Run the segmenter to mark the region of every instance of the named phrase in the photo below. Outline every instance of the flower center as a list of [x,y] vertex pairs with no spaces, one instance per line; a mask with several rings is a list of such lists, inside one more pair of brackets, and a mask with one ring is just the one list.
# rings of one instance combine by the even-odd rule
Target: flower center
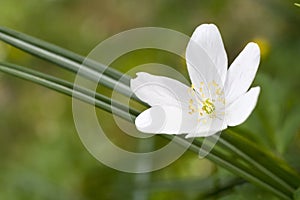
[[208,114],[210,114],[214,112],[215,110],[215,105],[213,104],[209,98],[207,99],[203,102],[202,110]]
[[[192,97],[189,101],[189,114],[197,114],[198,116],[198,121],[205,123],[206,119],[205,120],[205,115],[209,115],[207,117],[211,118],[215,118],[219,115],[224,115],[223,112],[220,112],[216,110],[216,104],[220,105],[218,104],[225,105],[224,93],[221,87],[214,80],[211,82],[207,83],[207,86],[204,85],[204,82],[200,82],[199,88],[197,88],[192,84],[188,91],[189,93]],[[208,93],[212,95],[212,97],[208,97]]]

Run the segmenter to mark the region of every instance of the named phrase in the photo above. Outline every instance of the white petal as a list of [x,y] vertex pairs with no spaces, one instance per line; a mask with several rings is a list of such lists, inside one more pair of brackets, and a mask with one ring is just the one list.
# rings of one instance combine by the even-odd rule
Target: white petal
[[173,105],[180,106],[183,104],[188,104],[189,98],[190,100],[188,93],[189,87],[178,81],[173,79],[161,76],[156,76],[142,72],[137,73],[137,78],[131,79],[130,85],[131,89],[135,94],[138,98],[152,106],[159,105]]
[[257,103],[258,98],[260,91],[260,87],[253,87],[246,93],[237,99],[236,100],[226,107],[226,121],[228,126],[235,126],[240,124],[244,122],[249,116],[251,114]]
[[135,124],[138,130],[142,132],[149,133],[179,134],[188,134],[187,138],[188,137],[202,137],[210,135],[226,128],[226,124],[225,124],[224,120],[214,119],[209,118],[205,119],[205,124],[203,121],[199,121],[197,114],[188,114],[188,110],[183,110],[177,107],[173,106],[155,106],[146,110],[139,115],[136,119]]
[[176,134],[180,134],[190,130],[197,126],[196,119],[189,115],[187,110],[186,112],[179,108],[174,106],[154,106],[142,112],[136,119],[135,122],[136,128],[142,132],[149,133],[155,133]]
[[245,93],[249,88],[254,79],[259,65],[260,57],[260,51],[259,46],[255,43],[249,43],[234,61],[230,67],[227,74],[227,77],[225,85],[225,91],[226,101],[229,103],[233,101],[240,96]]
[[207,137],[212,135],[227,128],[226,122],[224,118],[218,118],[210,119],[209,117],[208,121],[210,122],[207,122],[209,126],[203,126],[196,131],[198,132],[190,133],[186,136],[186,138],[199,137]]
[[198,87],[199,84],[202,80],[205,84],[214,80],[219,83],[223,86],[225,81],[227,70],[227,57],[225,49],[223,44],[222,39],[217,27],[212,24],[203,24],[196,28],[191,38],[187,47],[186,53],[186,57],[188,69],[191,80],[194,85]]

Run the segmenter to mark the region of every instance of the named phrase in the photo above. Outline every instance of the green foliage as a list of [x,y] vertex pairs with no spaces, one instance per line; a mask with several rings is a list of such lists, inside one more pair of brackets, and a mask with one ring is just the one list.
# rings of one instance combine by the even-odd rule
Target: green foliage
[[299,200],[300,198],[300,188],[299,188],[295,191],[294,195],[294,199],[296,200]]

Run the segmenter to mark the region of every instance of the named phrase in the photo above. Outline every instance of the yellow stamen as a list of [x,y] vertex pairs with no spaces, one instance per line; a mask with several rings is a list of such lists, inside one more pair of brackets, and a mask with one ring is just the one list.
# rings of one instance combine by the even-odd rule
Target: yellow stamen
[[214,104],[211,102],[209,98],[207,99],[203,102],[202,110],[206,112],[208,114],[210,114],[214,112],[215,108]]

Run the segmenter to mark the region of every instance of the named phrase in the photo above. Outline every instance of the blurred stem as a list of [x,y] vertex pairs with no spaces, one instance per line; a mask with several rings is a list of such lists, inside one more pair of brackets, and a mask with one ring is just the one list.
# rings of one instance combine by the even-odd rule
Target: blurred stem
[[220,178],[216,175],[212,175],[212,176],[205,178],[197,179],[199,178],[191,179],[182,179],[160,180],[155,180],[139,186],[139,187],[147,190],[151,192],[152,191],[157,191],[161,190],[166,191],[196,191],[200,193],[199,197],[200,199],[204,199],[204,197],[214,196],[215,197],[220,193],[224,192],[233,188],[238,185],[248,182],[241,178],[227,178],[223,180],[217,184],[215,184],[215,179],[219,179]]
[[[281,185],[279,186],[282,187],[287,191],[290,192],[294,192],[295,188],[294,188],[288,184],[275,174],[273,172],[266,168],[254,159],[242,151],[238,148],[234,146],[224,139],[225,138],[220,137],[218,140],[219,143],[225,147],[226,147],[232,151],[233,152],[234,152],[242,158],[252,166],[265,174],[273,180],[272,182],[276,182],[279,184],[273,185],[276,187],[277,185]],[[226,134],[225,132],[224,134]]]
[[[242,158],[232,157],[228,157],[225,153],[224,155],[224,151],[229,150],[225,148],[218,150],[216,149],[218,148],[214,148],[209,152],[205,152],[208,153],[206,157],[207,158],[220,166],[225,168],[237,175],[271,192],[279,196],[284,199],[291,199],[292,193],[285,190],[283,192],[280,184],[278,187],[274,187],[274,185],[277,185],[272,178],[266,176],[258,170],[257,170],[250,165],[251,166],[245,166],[243,163],[238,160]],[[194,152],[198,154],[200,150],[200,148],[207,144],[201,143],[201,141],[195,140],[194,140],[189,149]],[[182,143],[187,142],[187,141],[182,138]],[[161,135],[164,137],[168,137],[170,135]],[[205,151],[205,147],[200,151]],[[230,152],[233,153],[234,155],[234,152]]]
[[204,194],[199,197],[199,199],[207,199],[211,198],[215,199],[218,195],[228,191],[231,190],[235,189],[233,188],[235,187],[242,184],[246,183],[246,181],[242,179],[233,179],[235,180],[231,180],[227,182],[223,186],[216,188],[215,189]]
[[73,86],[73,84],[69,82],[32,70],[19,66],[13,64],[5,63],[0,63],[0,71],[4,72],[11,75],[27,80],[54,90],[72,97],[72,96],[89,104],[94,105],[106,111],[111,112],[112,108],[116,110],[122,118],[131,119],[127,111],[131,114],[136,115],[140,112],[135,110],[117,102],[112,100],[105,96],[82,87],[77,86]]
[[[133,96],[132,98],[138,101],[141,101],[135,97],[128,86],[130,82],[130,78],[123,74],[113,69],[103,65],[95,61],[91,60],[86,60],[81,56],[69,51],[59,47],[27,35],[4,27],[0,27],[0,40],[1,40],[7,43],[33,55],[53,63],[62,67],[74,73],[77,73],[82,76],[90,80],[94,81],[107,87],[112,88],[124,95],[129,96]],[[117,82],[114,80],[118,80]]]
[[[37,54],[37,52],[33,49],[38,48],[51,52],[57,55],[68,59],[78,63],[82,63],[85,62],[88,67],[90,67],[96,71],[100,72],[109,77],[113,79],[122,81],[126,84],[129,84],[130,78],[118,71],[112,68],[108,68],[108,67],[92,60],[87,59],[84,57],[71,51],[65,49],[47,42],[39,39],[11,29],[4,27],[0,27],[0,32],[3,35],[0,35],[0,39],[8,43],[29,53],[38,56],[43,54]],[[25,42],[29,47],[31,48],[26,48]],[[52,62],[51,60],[48,61]]]
[[[119,103],[113,103],[119,107],[110,106],[110,100],[106,97],[99,94],[97,96],[98,100],[84,89],[77,87],[73,90],[70,83],[48,75],[31,70],[29,70],[23,67],[11,64],[4,63],[0,63],[0,71],[4,72],[49,88],[59,92],[73,97],[90,104],[98,107],[108,112],[112,113],[112,112],[120,117],[130,121],[137,116],[138,112],[134,111],[130,111],[133,113],[127,113],[127,109],[123,109],[127,107]],[[279,188],[274,187],[272,183],[273,179],[266,179],[266,176],[259,171],[257,171],[250,166],[246,166],[237,159],[232,159],[232,157],[227,155],[226,152],[229,149],[221,149],[215,148],[207,154],[207,158],[235,174],[240,176],[251,182],[264,188],[270,191],[284,199],[290,199],[292,193],[287,193]],[[170,140],[174,140],[176,142],[181,145],[186,145],[190,143],[187,140],[179,136],[174,136],[162,134],[161,136]],[[198,154],[200,150],[203,145],[207,145],[195,139],[189,147],[190,150]]]
[[240,151],[239,154],[245,154],[247,160],[251,159],[258,165],[262,165],[265,169],[272,172],[272,174],[278,176],[294,189],[298,188],[300,184],[300,178],[298,174],[292,169],[282,160],[279,159],[269,152],[258,146],[244,137],[230,129],[227,129],[223,135],[222,133],[222,138],[229,144],[235,144],[231,147],[235,151]]

